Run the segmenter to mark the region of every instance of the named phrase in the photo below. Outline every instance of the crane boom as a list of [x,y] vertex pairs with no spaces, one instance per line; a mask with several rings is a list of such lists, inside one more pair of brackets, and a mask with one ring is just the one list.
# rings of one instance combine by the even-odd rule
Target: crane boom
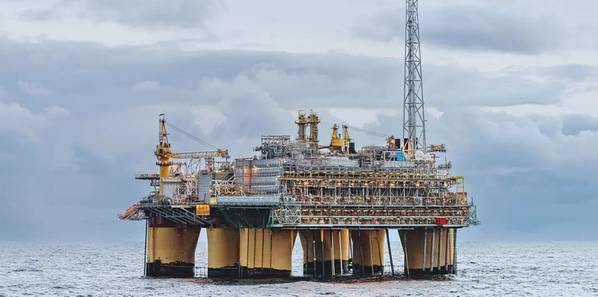
[[228,150],[224,149],[219,149],[215,151],[208,151],[190,152],[172,153],[168,156],[173,159],[211,159],[219,157],[223,158],[227,158],[229,157]]

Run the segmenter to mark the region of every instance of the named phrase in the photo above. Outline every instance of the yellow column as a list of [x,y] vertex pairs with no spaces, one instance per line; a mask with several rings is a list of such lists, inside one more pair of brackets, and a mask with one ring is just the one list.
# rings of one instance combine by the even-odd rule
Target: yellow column
[[184,277],[194,277],[195,251],[198,237],[200,232],[200,228],[195,226],[169,226],[165,227],[159,226],[150,226],[147,230],[147,248],[146,271],[146,276]]
[[410,276],[425,275],[444,274],[453,273],[454,257],[454,249],[455,237],[453,228],[428,228],[430,229],[410,230],[399,231],[399,233],[405,256],[405,273]]
[[209,228],[207,233],[208,241],[208,277],[239,277],[239,230],[228,228]]
[[302,246],[304,254],[303,271],[304,276],[319,276],[323,275],[322,270],[323,270],[322,263],[323,259],[322,250],[322,243],[320,234],[320,230],[299,230],[299,236]]
[[345,274],[349,272],[348,267],[350,256],[350,233],[348,229],[341,229],[343,230],[339,230],[340,236],[339,240],[340,258],[342,264],[342,268],[343,274]]
[[384,228],[379,230],[355,230],[351,231],[351,237],[353,244],[353,253],[352,257],[353,267],[353,276],[368,276],[383,273],[385,242],[385,232]]
[[322,230],[303,230],[299,232],[300,238],[304,253],[304,260],[303,265],[304,275],[313,276],[325,277],[342,275],[348,272],[349,248],[349,232],[347,229],[339,230]]
[[241,228],[239,234],[239,249],[241,272],[241,277],[286,277],[290,276],[292,267],[292,251],[296,235],[295,231],[291,230],[282,230],[263,228]]

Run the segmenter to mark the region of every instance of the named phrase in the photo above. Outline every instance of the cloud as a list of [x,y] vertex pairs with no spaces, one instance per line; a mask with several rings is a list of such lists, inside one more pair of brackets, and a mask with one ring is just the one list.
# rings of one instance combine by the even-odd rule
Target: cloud
[[135,83],[131,88],[132,90],[138,92],[148,92],[155,91],[160,89],[160,87],[158,83],[154,81],[141,81],[143,82]]
[[584,132],[594,132],[598,131],[598,118],[585,115],[567,115],[562,118],[563,123],[562,124],[562,133],[567,136],[574,135],[578,135]]
[[577,64],[565,64],[549,67],[545,67],[541,70],[547,75],[550,75],[556,79],[569,81],[572,82],[579,82],[588,80],[597,77],[598,71],[595,67],[587,65]]
[[37,136],[31,125],[36,120],[34,114],[29,110],[16,103],[8,103],[0,102],[0,130],[5,137],[10,136],[22,139],[28,139],[31,141],[36,141]]
[[45,88],[34,83],[29,82],[25,81],[18,81],[18,87],[26,94],[33,97],[46,96],[52,93],[51,92],[51,91],[46,88]]
[[[514,2],[494,1],[474,1],[460,0],[458,1],[440,1],[428,3],[420,3],[419,13],[421,38],[423,43],[458,49],[477,51],[491,51],[532,54],[554,49],[560,45],[553,37],[559,34],[561,28],[554,18],[542,10],[536,10],[532,14],[530,10],[538,7],[539,2],[527,3],[523,5]],[[400,41],[404,40],[405,15],[403,6],[396,5],[391,9],[381,10],[370,19],[355,27],[354,32],[360,36],[373,40],[386,42],[395,40]]]
[[199,126],[204,134],[209,135],[213,132],[215,128],[222,124],[226,119],[225,115],[218,109],[212,106],[206,105],[196,105],[191,107],[192,112],[194,117],[194,123]]
[[[53,120],[68,116],[70,112],[61,106],[50,106],[43,108],[40,112],[36,113],[16,102],[4,102],[0,100],[0,136],[4,137],[4,144],[8,143],[12,140],[21,143],[29,143],[34,146],[39,140],[41,132],[45,126],[50,125]],[[8,153],[9,151],[4,152]]]
[[505,106],[527,104],[536,104],[543,105],[559,103],[563,98],[562,96],[568,87],[567,82],[548,77],[542,73],[532,75],[528,69],[506,69],[490,72],[484,72],[474,68],[465,68],[455,65],[428,65],[423,71],[426,82],[425,87],[426,102],[435,106]]
[[350,125],[358,127],[362,127],[367,124],[372,124],[376,123],[379,119],[380,115],[384,115],[397,118],[401,116],[397,110],[389,109],[384,109],[372,108],[368,109],[362,108],[339,107],[337,108],[329,108],[327,111],[334,117],[342,120],[346,123]]
[[509,5],[501,1],[494,1],[490,4],[486,3],[482,4],[477,1],[475,5],[471,1],[458,3],[451,2],[449,3],[441,2],[445,5],[439,5],[431,11],[429,16],[423,16],[423,20],[427,22],[422,25],[422,33],[428,41],[440,45],[456,48],[465,48],[477,50],[491,50],[531,54],[553,49],[559,44],[554,42],[554,34],[558,34],[559,30],[548,14],[544,16],[542,12],[530,13],[515,4]]
[[36,9],[30,9],[21,13],[21,17],[30,20],[47,20],[71,18],[114,22],[130,26],[186,28],[193,27],[203,27],[206,22],[220,6],[217,1],[209,0],[174,0],[168,1],[146,0],[130,0],[126,1],[110,0],[86,0],[82,1],[62,0],[49,7]]

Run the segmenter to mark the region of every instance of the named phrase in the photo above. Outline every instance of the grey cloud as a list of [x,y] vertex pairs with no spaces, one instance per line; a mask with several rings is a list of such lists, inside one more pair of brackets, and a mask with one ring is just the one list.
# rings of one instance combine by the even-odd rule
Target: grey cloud
[[72,17],[100,21],[111,21],[127,25],[153,27],[202,27],[215,11],[221,6],[217,1],[209,0],[174,0],[168,1],[146,0],[129,0],[125,1],[111,0],[86,0],[82,1],[62,0],[51,7],[25,11],[20,16],[29,20],[38,20],[59,19]]
[[493,72],[482,72],[474,68],[463,68],[455,65],[441,66],[432,65],[424,68],[425,89],[427,102],[435,106],[440,106],[444,107],[453,106],[504,106],[526,104],[552,104],[560,102],[564,93],[570,85],[568,78],[557,79],[542,72],[534,74],[528,70],[522,69],[513,70],[509,68]]
[[[539,1],[523,4],[516,1],[485,1],[481,3],[477,1],[438,1],[420,4],[420,27],[422,43],[469,50],[487,50],[531,54],[553,49],[560,45],[553,36],[557,35],[560,29],[550,15],[544,15],[536,10],[533,15],[527,10],[544,4]],[[404,7],[397,6],[380,12],[369,21],[355,27],[355,32],[363,37],[379,41],[404,40]]]
[[[292,54],[277,52],[222,51],[185,52],[172,49],[123,47],[119,48],[105,48],[90,44],[78,43],[66,43],[20,44],[0,40],[5,53],[0,59],[5,71],[0,71],[0,79],[4,80],[5,89],[20,90],[25,79],[32,85],[48,86],[61,96],[53,96],[56,104],[67,102],[73,108],[89,108],[93,105],[102,105],[113,97],[125,97],[118,105],[159,102],[176,98],[176,102],[210,103],[218,99],[218,91],[214,95],[202,93],[207,81],[214,78],[224,83],[231,83],[236,80],[245,79],[278,102],[283,109],[305,108],[314,105],[322,107],[337,107],[344,104],[350,104],[357,107],[384,108],[401,104],[402,84],[402,65],[400,60],[338,54]],[[537,74],[537,79],[528,79],[526,71],[522,70],[518,73],[508,69],[502,72],[488,73],[455,65],[445,66],[428,65],[424,69],[427,102],[433,106],[459,106],[466,105],[497,106],[532,103],[537,104],[557,103],[566,87],[563,82],[543,79],[542,74]],[[47,55],[49,60],[44,63],[35,63],[29,57]]]
[[17,83],[19,88],[26,94],[33,97],[40,97],[45,96],[51,94],[51,90],[47,90],[49,89],[43,87],[26,81],[20,81]]
[[577,82],[587,80],[595,77],[598,73],[596,68],[588,65],[576,64],[568,64],[564,65],[560,65],[551,67],[547,67],[542,70],[547,74],[557,79],[564,80],[568,80],[573,82]]
[[551,18],[540,13],[531,14],[522,9],[516,2],[494,1],[494,5],[486,3],[477,5],[469,3],[465,5],[451,2],[439,6],[434,9],[427,18],[424,14],[424,20],[429,22],[422,26],[422,33],[431,42],[450,47],[489,50],[495,50],[509,52],[536,53],[553,48],[559,44],[555,43],[554,36],[558,30]]
[[563,117],[562,130],[563,135],[576,135],[582,132],[594,132],[598,131],[598,118],[584,115],[568,115]]

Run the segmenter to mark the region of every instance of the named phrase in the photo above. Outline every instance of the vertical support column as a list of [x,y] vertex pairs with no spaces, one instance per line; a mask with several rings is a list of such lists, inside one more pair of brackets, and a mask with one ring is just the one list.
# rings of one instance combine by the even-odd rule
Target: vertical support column
[[292,262],[292,252],[296,235],[294,230],[276,230],[265,228],[242,228],[239,232],[239,239],[240,243],[238,249],[240,257],[240,265],[241,277],[252,278],[287,277],[291,276]]
[[353,276],[369,276],[383,273],[384,259],[384,250],[385,232],[383,228],[378,230],[355,230],[351,231],[351,236],[353,240]]
[[457,229],[453,229],[454,234],[453,237],[453,274],[456,274],[457,272],[457,245],[456,247],[457,241]]
[[421,254],[422,260],[422,272],[425,272],[426,270],[426,264],[427,246],[427,240],[428,236],[427,229],[424,231],[423,244],[423,249]]
[[327,276],[342,275],[348,271],[349,245],[349,239],[348,241],[349,232],[346,228],[339,230],[325,230],[324,233],[325,234],[323,244],[325,248],[324,256],[324,260],[326,263],[324,271],[324,275]]
[[156,216],[151,218],[148,224],[146,235],[147,236],[146,249],[146,263],[145,272],[147,276],[172,277],[194,277],[195,253],[196,246],[200,231],[199,226],[180,226]]
[[444,267],[443,271],[444,273],[448,273],[450,272],[449,267],[449,260],[450,244],[449,229],[441,229],[445,231],[446,238],[445,239],[445,250]]
[[147,276],[147,264],[148,260],[147,256],[148,244],[148,229],[149,221],[147,218],[145,222],[144,239],[144,259],[143,257],[144,264],[144,268],[143,276]]
[[389,257],[391,268],[391,275],[394,276],[394,265],[393,261],[391,245],[389,236],[389,232],[388,229],[385,229],[386,238],[387,242],[387,246],[389,250]]
[[429,254],[430,256],[430,272],[433,273],[434,273],[434,268],[435,268],[434,264],[435,252],[434,246],[435,248],[435,238],[436,228],[432,228],[431,231],[431,237],[430,250],[431,250]]
[[304,254],[303,269],[303,275],[308,276],[316,277],[322,275],[321,267],[322,256],[319,252],[323,244],[320,240],[319,230],[299,230],[299,236],[302,246]]
[[321,247],[321,253],[322,257],[320,263],[322,264],[321,265],[322,276],[330,276],[330,272],[326,273],[327,269],[327,267],[331,267],[330,266],[326,266],[326,254],[327,250],[326,250],[324,242],[325,240],[324,230],[322,228],[320,231],[319,229],[319,234],[320,242],[322,243],[320,247]]
[[404,256],[404,264],[403,266],[405,275],[410,276],[409,270],[410,264],[408,258],[409,260],[409,255],[407,247],[408,245],[407,237],[408,233],[400,230],[398,230],[398,234],[402,245]]
[[[309,242],[311,242],[312,246],[312,255],[311,260],[312,265],[307,264],[307,272],[304,268],[304,275],[310,275],[313,277],[315,277],[322,274],[322,272],[318,273],[318,267],[320,267],[318,264],[317,248],[316,246],[317,244],[315,236],[310,238]],[[310,273],[310,268],[313,268]]]
[[430,275],[454,273],[455,233],[453,228],[433,228],[431,229],[405,230],[399,231],[399,235],[401,239],[405,256],[405,274],[414,276],[423,275]]
[[331,230],[329,233],[330,237],[329,235],[330,249],[329,248],[330,256],[330,261],[331,275],[333,278],[336,274],[335,263],[337,258],[335,257],[334,240],[334,230]]
[[227,228],[210,228],[207,230],[208,246],[208,277],[213,277],[234,278],[239,276],[239,232],[237,229]]
[[349,232],[347,229],[335,230],[328,230],[318,229],[316,230],[303,230],[299,231],[299,235],[304,253],[304,263],[303,265],[304,275],[318,277],[329,277],[344,274],[348,272],[349,252],[350,243],[349,242]]
[[349,261],[351,257],[350,248],[351,248],[350,241],[350,233],[348,229],[340,229],[339,232],[339,252],[340,250],[339,257],[339,262],[340,270],[344,274],[349,273]]
[[339,261],[339,269],[338,274],[341,275],[345,273],[343,264],[344,260],[343,255],[344,257],[342,238],[342,230],[338,230],[338,239]]
[[441,228],[438,229],[439,236],[437,250],[438,250],[437,257],[438,272],[441,272],[442,265],[443,263],[441,262],[443,251],[443,247],[442,243],[443,237],[443,229]]

